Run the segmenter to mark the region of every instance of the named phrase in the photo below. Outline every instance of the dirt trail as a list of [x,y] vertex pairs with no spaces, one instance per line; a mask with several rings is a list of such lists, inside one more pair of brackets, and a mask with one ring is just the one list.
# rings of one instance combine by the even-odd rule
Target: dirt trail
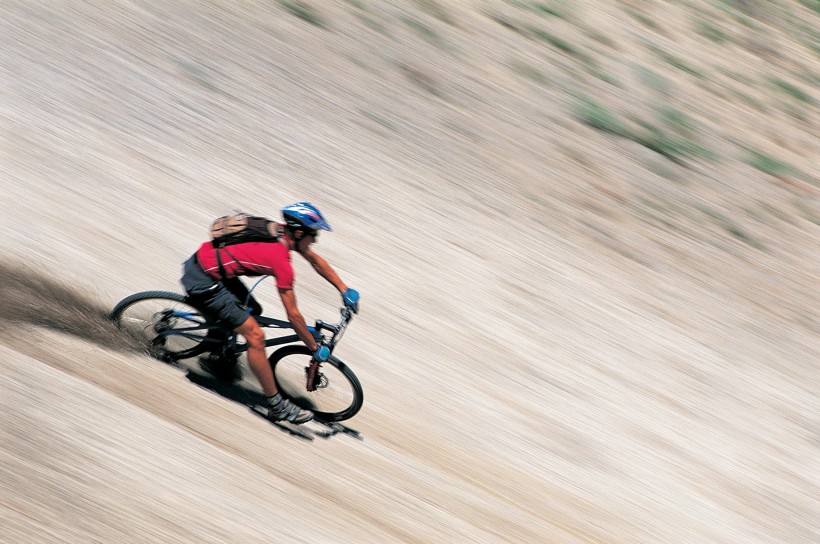
[[[0,7],[0,317],[0,543],[73,542],[647,542],[815,542],[820,540],[820,289],[818,168],[817,15],[810,2],[441,2],[63,2],[56,5],[11,1]],[[134,352],[105,322],[104,311],[132,291],[177,288],[181,262],[203,241],[210,219],[236,208],[271,216],[282,204],[303,199],[319,204],[335,228],[316,247],[362,295],[362,310],[337,351],[364,383],[366,406],[350,423],[364,440],[343,436],[307,441],[280,431],[251,414],[244,402],[258,391],[252,379],[226,391],[196,373],[170,368]],[[301,261],[295,261],[299,302],[308,319],[333,319],[339,296]],[[271,285],[261,284],[261,302],[274,314],[279,305]]]

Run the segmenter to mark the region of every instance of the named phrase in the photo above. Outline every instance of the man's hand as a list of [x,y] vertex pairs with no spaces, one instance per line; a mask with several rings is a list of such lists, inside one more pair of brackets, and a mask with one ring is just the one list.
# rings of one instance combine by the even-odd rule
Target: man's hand
[[324,345],[319,345],[317,349],[313,352],[312,356],[313,360],[319,362],[323,362],[327,361],[330,355],[330,351],[328,347]]
[[317,373],[320,363],[327,361],[330,355],[330,351],[328,347],[320,344],[314,352],[313,351],[312,359],[308,368],[307,376],[306,389],[310,392],[315,391],[318,384],[317,379]]
[[342,297],[345,307],[350,309],[354,313],[358,313],[359,307],[359,302],[360,296],[358,292],[354,289],[349,288],[342,293]]

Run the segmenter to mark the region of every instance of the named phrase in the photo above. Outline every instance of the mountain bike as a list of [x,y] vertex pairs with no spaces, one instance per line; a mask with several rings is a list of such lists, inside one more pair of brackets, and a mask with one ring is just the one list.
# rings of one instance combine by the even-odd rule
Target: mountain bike
[[[222,325],[203,311],[191,298],[174,292],[162,291],[148,291],[132,294],[115,305],[110,317],[118,327],[137,339],[151,355],[163,361],[174,364],[178,361],[207,354],[212,361],[219,360],[235,363],[247,347],[242,338]],[[313,391],[308,391],[308,369],[313,354],[294,333],[266,338],[266,347],[285,345],[272,353],[268,359],[277,386],[281,395],[300,407],[313,411],[316,419],[330,423],[351,419],[360,409],[363,402],[363,392],[359,380],[350,368],[333,355],[320,366],[313,379]],[[342,308],[340,321],[334,325],[317,319],[314,326],[308,328],[318,342],[328,347],[332,353],[354,315],[349,308]],[[255,319],[263,329],[283,330],[292,329],[290,322],[255,314]]]

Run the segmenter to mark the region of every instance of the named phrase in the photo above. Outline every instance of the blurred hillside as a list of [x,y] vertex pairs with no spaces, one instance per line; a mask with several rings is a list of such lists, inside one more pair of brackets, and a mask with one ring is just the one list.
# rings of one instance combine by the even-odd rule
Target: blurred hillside
[[[37,427],[42,433],[4,432],[1,513],[13,525],[12,542],[136,541],[140,527],[162,542],[219,542],[219,510],[193,508],[213,493],[237,510],[256,504],[257,484],[274,506],[235,523],[248,542],[265,542],[272,519],[292,541],[503,542],[810,542],[818,540],[819,488],[820,232],[820,20],[817,0],[403,1],[11,2],[0,5],[0,245],[11,266],[2,269],[0,295],[6,398],[3,430]],[[363,309],[338,352],[363,380],[367,401],[353,424],[366,442],[333,441],[317,448],[294,444],[221,397],[202,393],[155,362],[117,352],[97,314],[129,293],[149,289],[178,290],[179,264],[206,238],[209,221],[235,208],[272,216],[281,205],[300,199],[317,203],[335,227],[316,247],[363,296]],[[192,489],[147,477],[130,495],[117,483],[105,501],[75,481],[126,465],[142,466],[157,435],[209,467],[233,467],[234,483],[185,472]],[[308,320],[333,314],[339,296],[299,261],[297,293]],[[88,448],[125,440],[95,426],[95,409],[113,400],[121,417],[137,429],[113,458],[88,454]],[[88,441],[65,440],[70,416],[31,409],[37,396],[61,398],[88,418]],[[48,494],[53,480],[99,507],[85,512]],[[65,473],[49,473],[47,460],[26,461],[31,451],[65,452]],[[334,526],[302,527],[311,500],[321,504]],[[119,525],[100,525],[123,507],[142,514]],[[269,285],[261,296],[271,313],[280,307]],[[181,452],[161,448],[156,463],[176,458]],[[201,528],[194,538],[179,527]]]

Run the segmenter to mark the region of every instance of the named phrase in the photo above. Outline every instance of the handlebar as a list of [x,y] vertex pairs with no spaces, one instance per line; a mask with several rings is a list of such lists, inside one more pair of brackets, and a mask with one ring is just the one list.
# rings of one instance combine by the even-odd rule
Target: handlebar
[[[340,340],[347,326],[352,319],[353,315],[350,309],[345,307],[340,310],[341,318],[338,324],[334,325],[317,319],[315,323],[315,328],[322,343],[326,345],[332,352],[335,346]],[[322,330],[326,330],[332,333],[329,339],[326,339],[321,333]]]

